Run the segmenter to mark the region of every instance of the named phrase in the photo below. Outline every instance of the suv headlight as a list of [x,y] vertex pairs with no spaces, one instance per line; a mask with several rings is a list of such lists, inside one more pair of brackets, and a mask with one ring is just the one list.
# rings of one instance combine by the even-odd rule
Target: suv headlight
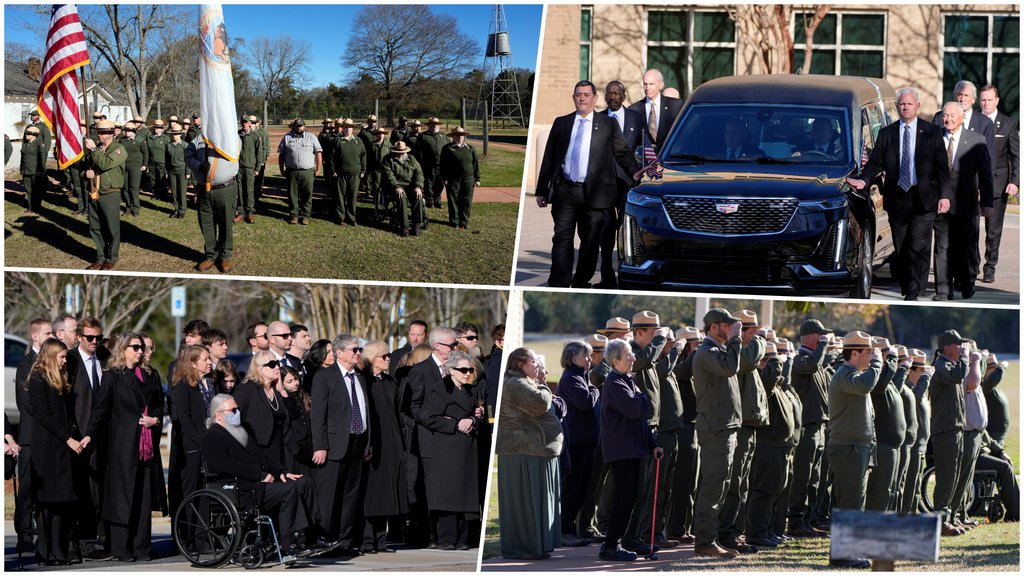
[[627,195],[627,203],[633,204],[644,208],[657,207],[662,204],[661,196],[654,196],[641,193],[639,188],[632,188]]
[[842,208],[848,206],[847,198],[841,194],[830,198],[818,201],[803,201],[799,204],[801,208],[812,210],[830,210]]

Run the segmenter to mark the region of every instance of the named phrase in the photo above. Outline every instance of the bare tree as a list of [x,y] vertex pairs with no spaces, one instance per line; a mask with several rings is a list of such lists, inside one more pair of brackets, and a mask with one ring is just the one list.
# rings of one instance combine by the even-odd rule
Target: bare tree
[[449,15],[434,14],[428,6],[416,5],[383,4],[366,6],[358,12],[351,28],[355,33],[349,36],[341,63],[354,69],[353,77],[358,78],[365,74],[380,84],[381,94],[385,99],[389,126],[397,108],[415,93],[418,84],[425,80],[461,77],[467,72],[471,60],[480,53],[475,41],[459,31],[456,19]]
[[[772,4],[745,4],[731,7],[728,12],[736,24],[738,42],[751,48],[756,55],[758,66],[761,73],[792,73],[796,71],[794,41],[788,27],[793,13],[792,5]],[[805,33],[804,58],[800,73],[809,73],[812,59],[814,33],[831,9],[831,5],[817,5],[812,13],[804,12],[800,23]]]
[[814,34],[819,26],[831,9],[831,5],[818,5],[813,13],[804,12],[802,15],[803,24],[805,36],[804,59],[800,74],[806,74],[810,73],[812,61],[814,44],[813,43]]
[[30,47],[26,44],[17,42],[5,42],[4,49],[4,56],[5,60],[21,64],[26,64],[31,56],[38,56],[38,49]]
[[245,51],[247,63],[255,70],[254,79],[262,92],[265,99],[272,102],[281,96],[282,90],[287,86],[300,86],[309,81],[308,77],[311,60],[311,47],[308,42],[287,36],[279,36],[275,38],[257,37],[250,41]]

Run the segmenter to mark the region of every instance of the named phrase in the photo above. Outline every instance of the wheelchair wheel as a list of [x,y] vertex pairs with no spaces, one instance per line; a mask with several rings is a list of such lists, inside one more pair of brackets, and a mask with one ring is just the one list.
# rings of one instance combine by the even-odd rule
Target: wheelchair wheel
[[[936,470],[934,466],[930,466],[923,472],[920,491],[921,495],[921,501],[920,512],[926,513],[935,511],[934,498],[934,494],[936,483]],[[975,499],[975,492],[974,481],[968,484],[966,492],[966,503],[965,510],[971,510]],[[958,507],[956,503],[952,503],[953,512]]]
[[238,564],[247,569],[255,569],[260,567],[264,561],[264,553],[261,547],[257,544],[247,544],[240,549],[237,558]]
[[183,500],[175,516],[173,526],[173,533],[179,552],[196,567],[218,567],[232,558],[241,540],[240,529],[241,525],[237,509],[227,496],[218,491],[203,489],[192,493]]

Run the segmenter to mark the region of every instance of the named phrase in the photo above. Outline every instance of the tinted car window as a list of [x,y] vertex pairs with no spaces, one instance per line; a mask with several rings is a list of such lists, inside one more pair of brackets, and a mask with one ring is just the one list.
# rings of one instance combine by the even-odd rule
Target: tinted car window
[[[847,118],[841,108],[777,105],[733,106],[717,105],[695,105],[690,108],[676,137],[662,159],[669,162],[696,154],[709,161],[732,160],[752,162],[762,158],[784,160],[788,163],[846,165],[850,160],[850,139]],[[743,153],[734,158],[737,148]]]
[[17,367],[24,356],[27,348],[25,344],[9,338],[5,338],[4,357],[4,363],[5,367]]

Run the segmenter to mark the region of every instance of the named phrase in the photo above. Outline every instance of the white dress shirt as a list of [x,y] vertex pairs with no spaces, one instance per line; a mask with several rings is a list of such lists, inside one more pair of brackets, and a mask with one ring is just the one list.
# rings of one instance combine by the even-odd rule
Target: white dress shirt
[[[904,132],[909,125],[910,137],[910,155],[911,177],[911,186],[917,185],[918,181],[916,173],[915,154],[916,156],[916,135],[918,118],[915,117],[909,124],[900,119],[899,145],[901,166],[902,164],[902,152]],[[896,174],[897,178],[899,178],[899,174]]]
[[611,117],[615,118],[619,125],[621,131],[624,133],[624,121],[626,113],[624,107],[620,107],[618,111],[614,111],[609,108],[607,112]]
[[338,366],[342,374],[344,385],[347,391],[351,392],[351,382],[349,378],[349,374],[355,375],[356,387],[355,385],[356,395],[356,400],[358,404],[363,423],[363,429],[365,433],[369,427],[369,420],[366,401],[362,388],[359,384],[359,379],[358,374],[355,370],[347,371],[339,361]]
[[656,134],[657,134],[659,124],[660,126],[662,111],[660,105],[660,93],[654,100],[646,99],[645,104],[645,122],[649,121],[652,104],[654,106],[656,111],[655,125],[649,129]]
[[963,126],[954,133],[945,132],[943,138],[944,142],[944,146],[947,151],[951,137],[953,140],[953,163],[956,164],[956,158],[957,152],[961,139],[963,128]]
[[572,130],[570,136],[569,144],[563,164],[565,168],[564,172],[567,177],[571,172],[570,167],[573,147],[580,125],[580,119],[585,119],[586,121],[583,126],[586,127],[581,144],[578,167],[578,174],[585,180],[589,164],[589,155],[594,116],[593,110],[589,116],[583,116],[578,113],[574,116]]

